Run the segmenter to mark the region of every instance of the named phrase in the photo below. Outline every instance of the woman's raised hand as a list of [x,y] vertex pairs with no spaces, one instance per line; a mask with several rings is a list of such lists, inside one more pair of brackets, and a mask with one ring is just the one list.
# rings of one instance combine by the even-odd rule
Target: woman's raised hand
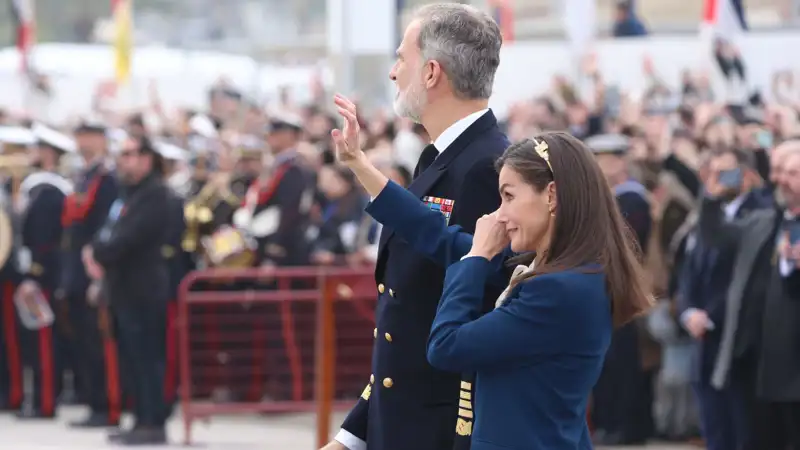
[[338,112],[344,120],[344,125],[341,130],[337,129],[332,130],[331,135],[333,139],[336,152],[337,160],[346,166],[351,168],[356,165],[366,162],[365,153],[361,150],[359,140],[360,128],[357,117],[356,107],[354,103],[342,95],[336,94],[334,99]]
[[509,245],[509,239],[506,231],[505,224],[499,221],[497,212],[482,216],[476,223],[476,227],[471,251],[468,254],[472,256],[479,256],[490,259],[502,251],[505,247]]

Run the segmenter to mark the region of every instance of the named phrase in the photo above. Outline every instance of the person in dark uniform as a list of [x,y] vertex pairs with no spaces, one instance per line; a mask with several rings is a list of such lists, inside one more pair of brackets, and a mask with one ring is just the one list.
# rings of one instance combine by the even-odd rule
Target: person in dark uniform
[[105,221],[112,203],[117,199],[117,183],[106,162],[107,141],[105,125],[92,121],[84,121],[75,131],[75,138],[85,166],[73,193],[66,199],[61,219],[64,229],[62,243],[64,255],[60,288],[56,295],[56,300],[65,302],[69,317],[69,328],[74,333],[72,341],[80,385],[78,391],[90,408],[90,415],[84,419],[70,424],[76,427],[105,427],[118,424],[121,412],[121,396],[118,377],[115,348],[101,330],[100,325],[101,311],[96,304],[91,304],[86,297],[91,283],[81,259],[81,251],[95,236]]
[[[0,164],[0,168],[4,173],[0,195],[0,247],[4,248],[0,258],[0,410],[18,411],[23,402],[23,372],[19,345],[17,316],[13,299],[16,287],[19,283],[21,278],[18,268],[16,255],[12,248],[15,246],[16,214],[13,207],[13,201],[16,191],[13,172],[19,168],[28,166],[28,158],[24,155],[36,141],[34,134],[28,128],[12,126],[1,126],[0,131],[0,149],[4,162]],[[7,157],[14,158],[23,155],[21,162],[4,159]]]
[[[50,300],[59,283],[61,257],[60,246],[63,228],[60,220],[65,198],[72,193],[73,188],[70,182],[57,173],[60,157],[66,152],[76,152],[76,144],[71,138],[38,123],[32,129],[38,141],[38,147],[33,151],[31,165],[37,169],[25,178],[20,187],[21,228],[22,240],[18,254],[19,268],[24,280],[17,290],[17,295],[29,298],[35,295],[41,295]],[[36,330],[31,330],[24,327],[19,327],[23,363],[31,370],[33,376],[31,407],[20,412],[19,418],[51,418],[55,416],[56,403],[63,380],[59,379],[61,362],[60,356],[56,354],[56,335],[53,324]]]
[[[252,223],[257,226],[252,231],[258,242],[257,263],[261,265],[288,266],[301,266],[309,264],[309,247],[305,236],[308,220],[308,215],[313,199],[313,188],[310,177],[304,168],[296,150],[302,128],[300,119],[289,114],[273,115],[270,121],[270,128],[267,135],[267,143],[274,156],[270,176],[258,179],[252,184],[245,199],[245,204],[253,204]],[[264,222],[270,226],[263,230],[258,228],[259,216],[274,210],[280,210],[279,220],[273,223]]]
[[[595,438],[598,442],[607,445],[626,445],[643,444],[653,433],[652,399],[652,375],[643,371],[640,344],[642,330],[635,321],[615,330],[602,373],[593,393],[592,421],[596,429]],[[626,155],[630,147],[630,141],[622,135],[608,134],[595,136],[586,140],[586,144],[593,152],[617,199],[618,205],[640,248],[646,249],[652,226],[651,211],[646,188],[629,177]]]
[[166,324],[166,309],[169,293],[168,265],[162,254],[163,247],[167,244],[170,221],[170,195],[163,179],[161,158],[147,138],[128,138],[123,145],[117,160],[117,174],[121,184],[120,197],[112,204],[106,223],[90,244],[83,248],[82,259],[92,278],[103,278],[103,292],[111,310],[119,353],[124,357],[123,365],[130,374],[135,424],[130,430],[113,433],[109,438],[122,445],[153,445],[166,443],[165,422],[167,415],[163,389],[165,354],[163,337]]
[[[177,327],[177,299],[180,282],[193,268],[193,256],[189,253],[182,249],[181,245],[186,228],[184,213],[184,199],[176,189],[170,187],[168,201],[170,214],[169,230],[166,244],[162,248],[162,255],[166,261],[169,269],[169,292],[166,316],[165,351],[164,394],[167,405],[173,405],[177,397],[178,371],[177,340],[178,336]],[[166,164],[174,164],[187,159],[187,153],[184,149],[165,142],[158,142],[154,144],[156,150]]]
[[[301,119],[290,114],[280,113],[271,116],[266,138],[268,146],[274,157],[272,166],[249,186],[241,207],[233,219],[237,228],[254,239],[256,248],[253,265],[263,267],[305,266],[309,264],[309,246],[306,236],[311,205],[313,201],[313,184],[296,149],[302,129]],[[283,371],[276,368],[289,366],[289,354],[286,350],[286,343],[280,338],[270,338],[262,335],[262,329],[281,329],[280,317],[274,304],[262,304],[253,306],[249,313],[253,323],[253,341],[261,343],[255,347],[252,359],[256,367],[251,378],[246,396],[255,402],[264,397],[276,399],[299,399],[297,391],[287,391],[286,386],[292,385]],[[259,289],[275,289],[279,287],[276,281],[264,279],[257,282]],[[292,303],[290,307],[293,313],[304,306]],[[300,288],[299,280],[291,280],[291,287]]]
[[[498,26],[489,16],[470,6],[447,3],[422,7],[407,28],[397,53],[398,59],[390,74],[400,91],[394,105],[397,112],[423,124],[433,141],[423,151],[408,189],[430,208],[442,211],[450,225],[461,225],[466,233],[473,233],[477,219],[496,210],[501,205],[494,162],[510,144],[488,106],[502,41]],[[474,375],[454,373],[435,369],[426,360],[426,345],[441,294],[446,270],[415,250],[389,228],[384,227],[381,232],[375,275],[378,295],[371,374],[361,397],[344,422],[340,431],[326,449],[375,450],[434,450],[469,447],[475,415],[471,403]],[[342,96],[334,101],[349,124],[355,120],[355,106]],[[345,138],[348,144],[355,142],[358,133],[351,125],[344,135],[337,129],[332,133],[338,147]],[[484,312],[490,311],[502,289],[487,289]],[[442,53],[427,53],[435,48],[442,48]]]

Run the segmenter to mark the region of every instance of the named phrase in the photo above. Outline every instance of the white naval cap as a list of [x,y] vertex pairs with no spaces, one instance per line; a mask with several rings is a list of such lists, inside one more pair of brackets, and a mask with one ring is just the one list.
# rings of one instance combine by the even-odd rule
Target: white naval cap
[[626,153],[630,146],[630,141],[626,136],[619,134],[603,134],[593,136],[585,140],[585,143],[595,155],[604,154],[608,154],[621,155]]
[[269,123],[267,132],[275,131],[283,129],[292,129],[296,131],[299,131],[303,129],[303,119],[298,115],[288,111],[276,111],[268,114],[269,118]]
[[105,133],[108,131],[108,127],[102,119],[94,115],[89,115],[81,119],[73,131],[73,133]]
[[176,145],[163,141],[159,141],[154,143],[154,147],[157,153],[161,155],[164,159],[168,160],[177,161],[188,161],[188,151]]
[[30,129],[18,126],[0,126],[0,143],[24,146],[36,144],[36,136]]
[[31,130],[35,137],[39,142],[63,152],[69,153],[73,153],[77,151],[77,145],[74,139],[58,131],[40,123],[35,123]]

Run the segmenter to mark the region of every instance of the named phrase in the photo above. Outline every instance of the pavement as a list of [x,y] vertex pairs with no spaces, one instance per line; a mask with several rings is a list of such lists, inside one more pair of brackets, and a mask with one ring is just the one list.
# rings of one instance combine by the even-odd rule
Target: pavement
[[[210,450],[316,450],[314,414],[282,414],[265,416],[238,416],[214,417],[208,423],[198,422],[193,427],[193,447]],[[66,423],[82,417],[84,411],[78,407],[61,407],[57,421],[20,421],[8,414],[0,414],[0,450],[88,450],[121,448],[107,443],[104,431],[96,430],[77,430],[69,428]],[[169,434],[172,444],[168,446],[152,447],[135,447],[144,450],[183,448],[183,424],[180,417],[174,417],[169,424]],[[694,447],[652,444],[645,447],[625,447],[626,450],[646,449],[651,450],[688,450]],[[343,417],[341,413],[334,416],[333,425],[340,424]]]

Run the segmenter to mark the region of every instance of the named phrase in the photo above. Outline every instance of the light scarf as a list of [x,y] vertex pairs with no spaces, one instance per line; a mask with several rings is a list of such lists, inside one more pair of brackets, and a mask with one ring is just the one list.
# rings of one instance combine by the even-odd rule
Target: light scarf
[[507,302],[507,297],[515,286],[533,272],[535,267],[535,260],[529,266],[523,265],[517,265],[512,274],[509,284],[496,300],[495,305],[495,310]]

